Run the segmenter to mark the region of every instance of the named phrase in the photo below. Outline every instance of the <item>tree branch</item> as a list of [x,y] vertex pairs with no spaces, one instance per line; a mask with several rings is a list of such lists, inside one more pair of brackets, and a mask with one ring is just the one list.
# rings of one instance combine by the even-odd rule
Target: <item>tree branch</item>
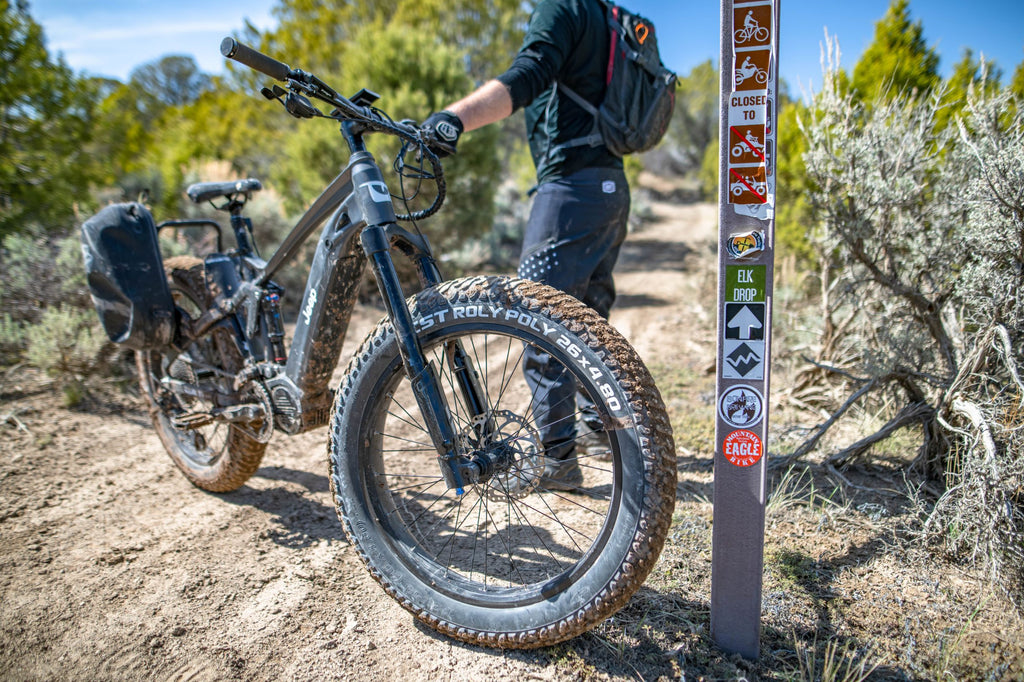
[[875,433],[828,457],[825,463],[843,465],[849,460],[860,455],[874,444],[885,440],[898,430],[915,422],[924,422],[934,416],[936,410],[926,403],[918,402],[906,406],[891,420]]

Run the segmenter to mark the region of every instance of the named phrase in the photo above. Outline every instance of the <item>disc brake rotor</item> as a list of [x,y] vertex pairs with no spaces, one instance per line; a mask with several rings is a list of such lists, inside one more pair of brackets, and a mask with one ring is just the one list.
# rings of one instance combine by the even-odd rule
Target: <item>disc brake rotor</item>
[[[508,466],[497,472],[484,484],[484,495],[493,500],[502,501],[509,498],[520,499],[534,492],[539,482],[544,463],[539,432],[521,416],[507,410],[493,412],[491,418],[494,424],[493,432],[487,434],[485,448],[503,447],[513,454]],[[485,431],[487,417],[478,417],[466,431],[474,436]]]

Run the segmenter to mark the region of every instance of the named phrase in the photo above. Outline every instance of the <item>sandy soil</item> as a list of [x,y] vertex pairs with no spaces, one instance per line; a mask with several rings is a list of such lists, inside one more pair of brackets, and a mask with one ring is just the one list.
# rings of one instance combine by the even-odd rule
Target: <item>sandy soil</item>
[[[756,666],[725,655],[708,644],[711,459],[691,438],[681,434],[679,503],[667,549],[647,585],[623,612],[592,633],[557,647],[529,652],[506,652],[463,645],[423,629],[372,580],[344,536],[331,503],[326,476],[326,430],[295,437],[274,436],[259,472],[238,492],[214,496],[189,485],[164,452],[137,397],[115,392],[68,411],[39,377],[14,372],[0,391],[0,620],[0,679],[493,680],[771,678],[786,668],[799,678],[799,643],[839,635],[865,649],[875,631],[889,630],[897,600],[951,599],[930,588],[933,579],[962,580],[971,595],[982,594],[975,580],[949,569],[917,581],[911,559],[877,552],[857,558],[872,537],[855,506],[848,507],[856,522],[821,524],[823,510],[795,493],[791,514],[770,516],[763,662]],[[693,422],[691,411],[711,412],[706,392],[713,391],[714,311],[716,213],[714,205],[654,203],[655,219],[629,238],[616,277],[621,297],[611,319],[656,371],[677,427],[712,423],[710,415]],[[957,656],[976,646],[981,653],[956,669],[1022,675],[1021,624],[995,596],[971,613],[976,603],[961,599],[934,620],[922,615],[904,629],[920,650],[939,647],[933,656],[900,662],[905,640],[874,648],[886,678],[925,679],[968,615],[974,624]],[[381,312],[362,306],[354,317],[341,366]],[[843,550],[851,559],[824,582],[815,572]],[[953,629],[930,646],[927,639],[947,625]],[[845,610],[829,610],[839,594]]]

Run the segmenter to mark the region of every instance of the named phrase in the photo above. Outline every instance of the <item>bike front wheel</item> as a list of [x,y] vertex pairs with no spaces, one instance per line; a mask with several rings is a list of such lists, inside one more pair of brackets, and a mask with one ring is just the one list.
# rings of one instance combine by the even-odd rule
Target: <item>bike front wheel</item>
[[[354,356],[339,391],[331,428],[330,483],[342,524],[375,579],[403,606],[433,628],[458,639],[488,646],[527,648],[553,644],[586,631],[619,609],[642,584],[658,557],[669,527],[675,498],[675,454],[668,418],[651,376],[631,346],[595,312],[564,293],[531,281],[484,277],[450,281],[414,296],[410,307],[423,350],[438,374],[461,453],[501,452],[489,476],[466,486],[462,494],[446,486],[432,442],[400,357],[392,326],[383,320]],[[544,466],[552,463],[541,433],[551,426],[540,405],[555,409],[528,383],[523,358],[528,348],[546,359],[547,376],[571,377],[576,387],[567,419],[576,419],[586,404],[599,415],[595,432],[576,431],[580,441],[568,444],[583,476],[554,487],[546,483]],[[482,412],[468,407],[458,373],[468,371],[454,356],[466,356],[485,404]]]

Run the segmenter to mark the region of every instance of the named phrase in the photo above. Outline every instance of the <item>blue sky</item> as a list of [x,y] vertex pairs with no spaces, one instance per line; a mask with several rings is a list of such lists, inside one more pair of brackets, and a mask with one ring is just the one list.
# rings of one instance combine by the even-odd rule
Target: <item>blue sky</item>
[[[44,27],[51,50],[61,52],[74,70],[126,79],[132,68],[170,53],[192,54],[205,72],[221,72],[224,61],[218,50],[221,38],[241,29],[246,18],[262,30],[275,24],[270,11],[277,0],[30,0],[30,13]],[[780,62],[782,75],[795,95],[821,84],[820,53],[825,28],[840,41],[842,65],[850,69],[873,38],[874,23],[884,15],[890,0],[781,0]],[[1008,77],[1024,58],[1024,3],[1019,0],[983,0],[969,4],[959,0],[910,0],[911,18],[922,21],[926,41],[940,52],[942,74],[946,76],[965,46],[997,62]],[[659,29],[661,54],[666,65],[682,74],[707,58],[719,59],[719,0],[623,0],[622,4],[652,20]]]

